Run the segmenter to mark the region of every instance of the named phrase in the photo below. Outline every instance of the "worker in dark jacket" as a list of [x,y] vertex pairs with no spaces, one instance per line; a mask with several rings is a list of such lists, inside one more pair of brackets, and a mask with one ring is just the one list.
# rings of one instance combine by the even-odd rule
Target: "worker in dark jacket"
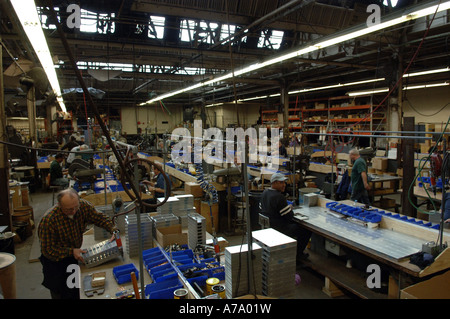
[[260,200],[262,214],[267,216],[269,219],[270,227],[284,234],[297,240],[297,264],[303,259],[306,259],[309,255],[304,253],[305,248],[308,243],[311,236],[311,232],[305,229],[292,218],[294,217],[292,206],[288,204],[286,198],[283,194],[286,187],[286,177],[280,173],[276,173],[271,176],[271,188],[264,190]]

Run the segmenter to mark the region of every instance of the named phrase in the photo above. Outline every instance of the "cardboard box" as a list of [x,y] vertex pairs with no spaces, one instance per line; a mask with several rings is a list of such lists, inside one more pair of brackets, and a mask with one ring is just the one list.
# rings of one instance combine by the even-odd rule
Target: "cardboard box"
[[178,245],[187,244],[188,242],[188,236],[186,233],[182,233],[181,223],[177,225],[175,225],[167,227],[161,227],[156,230],[156,238],[159,244],[164,248],[167,246],[174,244],[180,244]]
[[[226,247],[228,247],[229,243],[228,242],[225,238],[221,237],[218,237],[217,240],[219,246],[220,252],[224,252]],[[208,238],[210,239],[206,239],[206,245],[209,245],[213,246],[213,238]]]
[[396,203],[395,199],[393,199],[384,197],[380,199],[380,202],[381,208],[390,208],[394,207]]
[[374,168],[378,170],[385,171],[387,170],[388,164],[388,158],[376,157],[375,156],[372,160],[372,168]]
[[326,107],[325,103],[320,103],[316,102],[315,105],[315,109],[325,109],[325,105]]
[[[294,155],[294,147],[287,147],[286,150],[288,155]],[[296,146],[295,149],[295,155],[300,155],[301,147],[302,146]]]
[[198,183],[192,182],[185,182],[185,188],[184,186],[185,194],[190,194],[194,196],[194,198],[201,197],[203,196],[203,191]]
[[447,273],[433,277],[430,279],[408,287],[401,290],[400,298],[403,299],[450,299],[450,290],[447,288],[450,287],[450,271],[445,272]]

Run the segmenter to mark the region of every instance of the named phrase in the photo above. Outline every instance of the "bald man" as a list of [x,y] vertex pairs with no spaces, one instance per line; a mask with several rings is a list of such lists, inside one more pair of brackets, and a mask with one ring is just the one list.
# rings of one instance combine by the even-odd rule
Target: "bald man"
[[79,299],[79,290],[75,288],[68,288],[66,283],[68,275],[72,274],[67,272],[67,267],[72,264],[78,264],[79,261],[83,262],[81,245],[83,240],[83,233],[87,230],[87,226],[92,224],[105,229],[113,234],[116,229],[113,223],[103,214],[99,212],[88,202],[79,198],[78,192],[71,188],[60,192],[57,197],[57,204],[46,212],[39,224],[38,233],[41,249],[41,255],[40,260],[43,266],[43,270],[44,278],[43,285],[50,290],[53,299]]

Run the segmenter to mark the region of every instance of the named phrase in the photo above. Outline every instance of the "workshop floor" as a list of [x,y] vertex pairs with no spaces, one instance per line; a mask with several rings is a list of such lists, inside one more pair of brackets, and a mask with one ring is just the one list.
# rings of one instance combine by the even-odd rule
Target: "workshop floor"
[[[15,243],[15,250],[16,260],[15,264],[16,270],[16,293],[17,299],[50,299],[50,294],[48,290],[41,285],[43,276],[40,262],[36,260],[36,256],[38,257],[39,252],[37,236],[37,226],[33,231],[33,235],[29,237],[24,241],[20,243]],[[296,271],[300,275],[301,281],[296,287],[295,294],[295,299],[330,299],[330,297],[322,291],[324,284],[324,278],[312,271],[306,268],[301,268]],[[35,220],[37,225],[44,214],[52,204],[52,192],[47,192],[39,191],[31,194],[31,204],[33,207]],[[242,237],[238,236],[229,237],[218,234],[227,239],[230,245],[236,245],[241,243]],[[350,295],[337,298],[345,299],[354,298]]]

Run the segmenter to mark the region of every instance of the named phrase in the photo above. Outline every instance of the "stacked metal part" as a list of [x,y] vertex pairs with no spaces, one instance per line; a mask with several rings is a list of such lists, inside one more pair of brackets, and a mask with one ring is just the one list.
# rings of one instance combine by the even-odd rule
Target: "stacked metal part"
[[[194,201],[194,197],[190,193],[186,195],[178,195],[173,197],[169,197],[167,202],[157,208],[157,212],[161,214],[168,214],[168,213],[176,215],[179,218],[183,228],[187,226],[187,215],[192,212],[195,212]],[[158,199],[161,203],[163,200],[163,198]]]
[[248,274],[248,244],[225,247],[225,290],[227,299],[238,297],[253,292],[257,294],[262,294],[262,265],[261,261],[262,255],[262,248],[256,243],[252,243],[252,253],[254,257],[252,260],[253,268],[250,273],[253,277],[254,287],[249,287]]
[[[103,228],[94,225],[94,239],[97,240],[107,239],[111,238],[111,233],[110,233],[106,230]],[[104,206],[96,206],[95,208],[100,212],[107,216],[110,220],[113,216],[113,209],[111,205],[106,205]]]
[[[126,216],[125,220],[126,242],[126,248],[129,258],[139,256],[139,248],[138,233],[137,218],[135,214],[131,214]],[[153,247],[153,228],[152,221],[147,214],[141,214],[140,217],[141,228],[141,232],[142,250],[148,249]]]
[[179,220],[178,216],[175,215],[171,213],[166,213],[168,214],[163,214],[152,216],[150,219],[152,220],[153,228],[153,235],[156,239],[156,230],[161,227],[167,227],[180,224],[180,220]]
[[296,253],[296,248],[297,244],[296,240],[270,228],[252,232],[253,240],[262,247],[262,295],[278,298],[293,298],[295,287]]
[[122,255],[121,248],[118,247],[116,241],[105,240],[86,249],[84,249],[88,252],[82,254],[85,266],[88,268],[94,267],[102,264]]
[[201,215],[195,212],[188,214],[188,247],[193,250],[200,244],[206,244],[206,219]]
[[[179,199],[175,197],[169,197],[166,202],[162,205],[157,207],[157,212],[160,214],[165,214],[172,213],[178,209],[179,201]],[[160,204],[164,199],[165,198],[158,198],[158,204]]]

